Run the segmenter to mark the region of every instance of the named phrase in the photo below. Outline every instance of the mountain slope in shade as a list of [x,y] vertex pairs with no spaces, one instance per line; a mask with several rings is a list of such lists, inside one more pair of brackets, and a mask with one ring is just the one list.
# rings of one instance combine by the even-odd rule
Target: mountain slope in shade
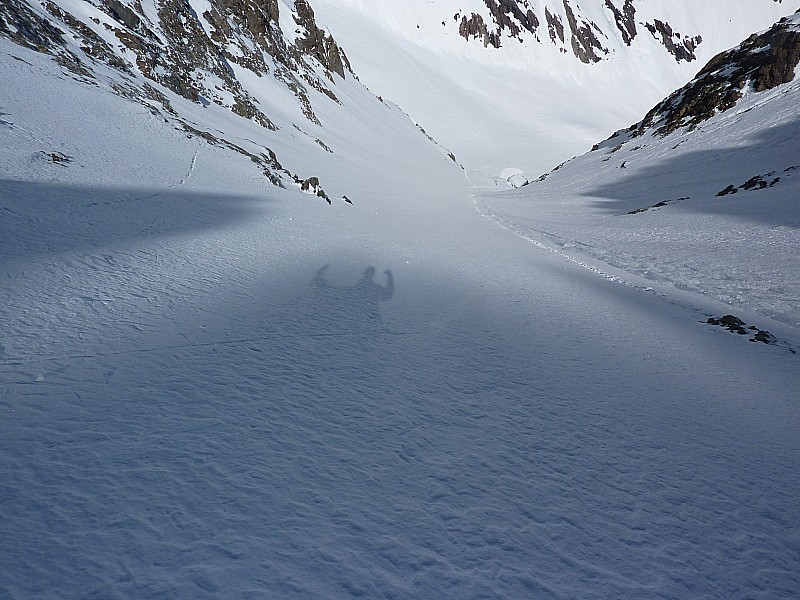
[[654,107],[646,118],[514,193],[479,197],[481,208],[501,223],[581,262],[597,260],[626,272],[644,287],[664,283],[720,299],[734,307],[749,309],[796,326],[800,324],[800,281],[796,276],[800,244],[800,154],[800,79],[796,76],[800,59],[800,12],[711,60],[695,79]]
[[544,1],[447,0],[442,2],[375,0],[317,0],[314,4],[318,20],[326,25],[343,46],[359,76],[374,92],[395,101],[440,142],[450,148],[471,173],[474,183],[489,186],[507,167],[521,170],[529,179],[582,151],[621,127],[627,126],[671,91],[687,82],[705,61],[800,7],[800,2],[763,0],[691,2],[597,1],[548,0]]

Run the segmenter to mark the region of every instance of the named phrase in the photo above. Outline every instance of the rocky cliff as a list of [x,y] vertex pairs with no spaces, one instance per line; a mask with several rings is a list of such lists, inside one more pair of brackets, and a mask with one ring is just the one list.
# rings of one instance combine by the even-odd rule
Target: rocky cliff
[[767,31],[753,35],[738,46],[715,56],[698,74],[692,81],[666,98],[647,113],[644,119],[630,129],[636,136],[652,130],[663,136],[681,127],[694,128],[716,114],[731,109],[749,90],[756,93],[765,91],[794,80],[800,60],[800,11],[793,17],[784,18]]
[[[326,80],[334,76],[344,77],[350,69],[346,56],[333,39],[316,24],[313,11],[306,0],[295,0],[292,10],[275,0],[212,0],[208,2],[189,2],[185,0],[98,0],[77,14],[69,3],[49,0],[40,4],[18,0],[5,0],[0,7],[0,33],[21,44],[52,55],[75,73],[91,79],[95,63],[101,62],[127,75],[140,75],[194,102],[213,102],[269,128],[274,126],[238,79],[237,67],[259,76],[270,75],[288,87],[305,107],[309,120],[315,118],[307,93],[308,85],[336,98]],[[295,31],[283,32],[281,11],[288,11]],[[143,93],[153,94],[141,84]]]
[[602,18],[592,17],[574,0],[535,3],[528,0],[483,0],[489,14],[457,12],[453,19],[457,25],[459,34],[467,40],[478,40],[486,46],[498,48],[506,43],[523,42],[530,37],[541,43],[544,39],[556,46],[563,52],[572,52],[576,58],[585,63],[599,62],[610,55],[612,46],[609,42],[620,39],[623,45],[630,46],[634,38],[644,32],[654,38],[678,61],[692,61],[696,59],[694,50],[702,41],[702,35],[687,35],[674,30],[669,23],[662,19],[642,20],[637,17],[637,3],[633,0],[604,0]]
[[218,105],[273,132],[278,128],[254,93],[253,82],[265,77],[294,96],[307,120],[319,125],[311,97],[312,88],[338,103],[334,82],[352,75],[348,59],[333,38],[316,23],[314,12],[306,0],[280,2],[276,0],[96,0],[78,4],[64,0],[46,0],[41,3],[18,0],[4,0],[0,5],[0,34],[23,46],[52,56],[70,75],[94,86],[102,82],[119,94],[141,103],[171,118],[190,133],[245,154],[261,166],[269,179],[280,186],[286,180],[299,184],[302,180],[284,169],[271,149],[256,154],[214,133],[199,129],[177,114],[170,99],[170,92],[201,106]]

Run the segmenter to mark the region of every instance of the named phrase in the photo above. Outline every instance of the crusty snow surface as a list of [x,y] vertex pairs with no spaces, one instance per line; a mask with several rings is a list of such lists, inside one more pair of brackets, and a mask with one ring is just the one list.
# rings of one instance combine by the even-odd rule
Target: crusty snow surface
[[[800,589],[800,435],[798,329],[754,310],[736,313],[777,336],[780,344],[763,345],[700,322],[733,309],[713,298],[666,285],[648,288],[604,271],[570,261],[523,232],[488,211],[489,199],[473,189],[465,173],[396,112],[340,83],[343,105],[319,109],[334,155],[313,165],[331,195],[346,193],[354,205],[272,187],[248,159],[184,134],[145,108],[65,76],[45,57],[2,40],[0,102],[0,476],[0,597],[25,598],[789,598]],[[254,140],[263,130],[219,120]],[[285,146],[281,160],[300,163],[303,150]],[[71,156],[69,163],[54,163],[42,151]]]

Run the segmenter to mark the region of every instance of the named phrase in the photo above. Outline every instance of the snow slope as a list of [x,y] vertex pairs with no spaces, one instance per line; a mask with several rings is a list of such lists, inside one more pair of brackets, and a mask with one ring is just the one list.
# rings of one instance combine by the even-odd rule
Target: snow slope
[[[743,97],[730,109],[664,136],[657,131],[663,124],[658,116],[653,124],[641,124],[608,139],[591,152],[570,161],[521,190],[498,195],[478,194],[478,204],[487,215],[508,227],[578,261],[595,259],[651,282],[661,282],[726,302],[737,309],[746,308],[796,327],[800,325],[800,281],[797,258],[800,247],[800,161],[798,157],[800,81],[794,81],[757,93],[749,83],[742,89]],[[795,15],[786,26],[800,32],[800,15]],[[680,90],[663,104],[677,103],[687,92]],[[630,135],[639,126],[645,135]],[[720,70],[734,70],[729,64]]]
[[[738,43],[753,31],[764,28],[800,8],[800,2],[763,0],[684,2],[635,2],[637,35],[628,47],[605,3],[584,1],[573,7],[577,17],[589,23],[607,51],[599,62],[586,64],[577,59],[570,46],[568,21],[564,1],[515,2],[536,12],[540,25],[535,35],[524,30],[518,39],[505,32],[500,48],[487,47],[479,40],[466,40],[459,35],[454,15],[477,14],[491,23],[490,11],[482,0],[406,1],[317,0],[314,5],[319,20],[346,49],[355,71],[369,88],[397,103],[441,143],[450,148],[472,174],[476,185],[491,185],[507,166],[522,170],[531,180],[637,119],[664,96],[690,79],[711,56]],[[694,61],[677,61],[644,23],[665,22],[683,36],[701,36]],[[566,31],[564,41],[549,38],[544,9],[557,16]]]
[[[0,496],[0,596],[11,598],[610,598],[786,598],[800,587],[798,354],[798,328],[745,309],[736,314],[775,335],[777,344],[756,343],[701,322],[731,310],[713,297],[619,283],[629,275],[615,271],[605,278],[493,223],[476,210],[465,174],[395,108],[377,101],[351,81],[335,85],[340,102],[314,102],[323,130],[330,153],[286,119],[276,133],[213,105],[203,108],[165,90],[177,118],[115,94],[102,72],[93,83],[77,79],[45,55],[0,39]],[[334,204],[292,188],[277,188],[248,154],[271,147],[292,171],[318,175]],[[204,130],[239,147],[204,140]]]

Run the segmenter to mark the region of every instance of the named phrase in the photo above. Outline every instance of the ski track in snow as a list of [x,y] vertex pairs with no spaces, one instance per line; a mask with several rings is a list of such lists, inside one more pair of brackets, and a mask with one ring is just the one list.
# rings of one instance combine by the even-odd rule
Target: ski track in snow
[[653,288],[648,286],[639,286],[619,275],[614,275],[608,272],[599,266],[590,264],[579,258],[569,254],[561,250],[548,245],[519,231],[512,226],[504,223],[479,204],[478,197],[476,193],[471,194],[475,210],[483,217],[492,223],[508,231],[532,244],[534,246],[546,252],[554,254],[562,258],[607,280],[630,287],[639,291],[650,292],[654,292]]
[[472,123],[467,120],[447,96],[443,93],[430,81],[430,77],[423,72],[415,61],[410,57],[405,49],[401,48],[399,49],[405,59],[419,76],[420,80],[424,81],[434,95],[442,101],[443,105],[447,107],[450,116],[457,118],[466,129],[471,132],[472,136],[477,140],[481,138],[481,136]]

